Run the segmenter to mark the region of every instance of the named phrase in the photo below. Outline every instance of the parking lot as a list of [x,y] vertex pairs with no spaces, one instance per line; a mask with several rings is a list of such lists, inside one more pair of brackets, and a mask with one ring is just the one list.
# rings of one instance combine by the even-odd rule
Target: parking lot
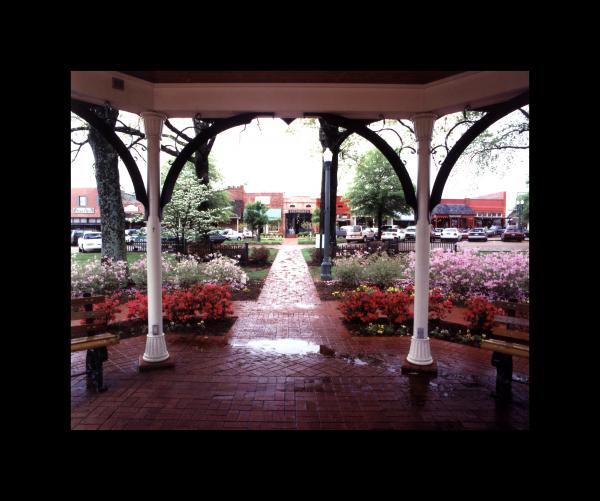
[[469,242],[466,240],[460,241],[458,244],[459,249],[471,249],[478,248],[487,251],[506,251],[508,250],[513,251],[517,250],[522,251],[529,251],[529,239],[526,239],[522,242],[513,242],[509,241],[505,242],[501,241],[499,237],[488,238],[488,242],[476,242],[478,241]]

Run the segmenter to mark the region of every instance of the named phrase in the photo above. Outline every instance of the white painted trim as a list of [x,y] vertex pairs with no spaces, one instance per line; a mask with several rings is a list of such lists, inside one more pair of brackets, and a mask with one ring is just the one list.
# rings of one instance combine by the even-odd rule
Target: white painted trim
[[[305,112],[332,113],[352,118],[376,118],[382,115],[390,119],[405,119],[416,113],[433,112],[439,116],[462,110],[468,104],[475,107],[501,102],[526,90],[529,86],[529,73],[525,71],[483,71],[467,72],[422,85],[309,83],[305,84],[291,83],[265,84],[209,83],[153,84],[132,76],[113,71],[72,71],[71,76],[71,95],[75,98],[100,104],[108,101],[117,108],[134,113],[151,110],[163,113],[170,117],[191,117],[198,113],[207,118],[227,117],[244,112],[271,112],[277,117],[303,117]],[[112,89],[112,77],[122,78],[125,83],[125,91]]]

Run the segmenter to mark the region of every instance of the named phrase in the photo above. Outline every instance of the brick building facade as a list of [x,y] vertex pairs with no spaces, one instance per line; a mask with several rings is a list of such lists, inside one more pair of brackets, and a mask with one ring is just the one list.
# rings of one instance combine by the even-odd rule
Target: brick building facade
[[[101,230],[101,216],[97,188],[95,187],[71,188],[71,210],[70,208],[71,229]],[[134,195],[121,191],[122,200],[127,222],[136,214],[144,215],[144,208],[142,204],[136,200]],[[130,220],[126,226],[128,228],[143,226],[143,223],[131,223]]]

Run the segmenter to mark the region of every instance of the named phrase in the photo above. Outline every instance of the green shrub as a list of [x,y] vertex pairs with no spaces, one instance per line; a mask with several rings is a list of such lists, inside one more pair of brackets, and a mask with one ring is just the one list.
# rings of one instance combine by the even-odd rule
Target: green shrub
[[401,255],[391,257],[384,253],[380,254],[374,254],[368,257],[362,266],[364,270],[364,279],[373,284],[383,288],[393,285],[397,279],[403,278],[404,272],[407,266],[406,258]]
[[359,256],[350,256],[346,257],[336,258],[334,270],[335,276],[343,285],[350,286],[356,286],[360,284],[361,280],[365,280],[365,269],[364,260]]
[[268,264],[270,253],[268,248],[260,246],[262,247],[253,247],[250,252],[249,258],[251,263],[255,265],[264,265]]

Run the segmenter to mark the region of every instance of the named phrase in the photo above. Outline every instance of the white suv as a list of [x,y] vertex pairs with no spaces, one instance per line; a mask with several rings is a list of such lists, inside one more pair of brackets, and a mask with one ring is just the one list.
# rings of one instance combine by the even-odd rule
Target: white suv
[[347,242],[354,241],[361,241],[364,239],[362,227],[358,225],[354,225],[352,226],[345,226],[341,227],[346,231],[345,237]]
[[225,236],[229,240],[242,240],[244,237],[243,233],[241,233],[229,228],[223,230],[221,230],[221,234]]
[[383,229],[381,237],[381,240],[404,240],[405,238],[405,233],[400,229],[396,227],[395,228],[385,229]]
[[416,226],[409,226],[406,228],[405,235],[406,239],[409,240],[416,240]]

